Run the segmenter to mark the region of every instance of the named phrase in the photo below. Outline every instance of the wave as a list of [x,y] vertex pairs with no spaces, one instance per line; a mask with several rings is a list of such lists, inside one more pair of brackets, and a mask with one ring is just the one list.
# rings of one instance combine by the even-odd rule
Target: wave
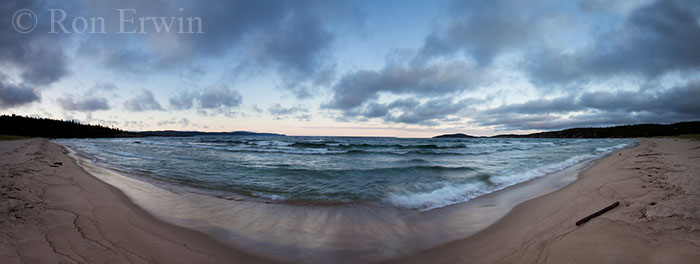
[[557,171],[560,171],[586,160],[592,160],[600,155],[584,154],[574,156],[564,161],[547,165],[524,172],[507,175],[489,177],[485,180],[473,181],[461,184],[456,184],[447,182],[443,183],[441,187],[421,192],[410,192],[404,191],[388,193],[385,199],[390,203],[396,206],[411,209],[417,209],[421,211],[426,211],[454,204],[468,201],[480,196],[507,188],[514,185],[550,174]]
[[348,151],[338,150],[331,150],[324,148],[316,148],[310,149],[312,148],[302,149],[283,149],[273,148],[269,149],[263,148],[225,148],[224,150],[231,152],[243,152],[266,153],[272,153],[289,154],[308,155],[331,154],[344,154]]
[[313,175],[314,173],[331,174],[340,174],[338,173],[350,174],[358,172],[367,173],[373,173],[378,174],[393,175],[397,173],[415,173],[421,171],[428,171],[440,173],[441,172],[468,172],[475,171],[477,168],[466,166],[450,166],[428,165],[415,165],[413,166],[396,166],[376,168],[369,168],[365,169],[361,168],[357,169],[330,169],[321,171],[312,169],[279,167],[275,168],[277,171],[284,172],[306,173],[306,175]]
[[288,198],[284,196],[275,194],[271,194],[259,192],[253,192],[249,194],[256,197],[257,197],[266,199],[274,201],[284,201],[288,200]]
[[130,152],[114,150],[112,150],[101,148],[100,151],[101,152],[109,154],[126,158],[134,158],[150,160],[162,160],[160,159],[155,157],[140,155]]
[[237,144],[242,144],[246,142],[247,141],[239,140],[221,139],[200,139],[199,142],[208,143],[218,143]]
[[626,143],[622,143],[614,146],[608,147],[602,147],[596,148],[596,152],[600,152],[605,153],[611,152],[617,149],[621,149],[626,147],[630,144]]
[[443,187],[435,189],[430,191],[413,193],[409,192],[393,192],[388,194],[386,199],[389,203],[399,207],[413,209],[417,209],[421,211],[426,211],[470,200],[488,193],[493,192],[493,187],[484,182],[472,182],[474,183],[460,184],[457,185],[448,183],[444,183]]
[[324,148],[331,147],[340,146],[340,143],[321,143],[303,142],[296,142],[290,145],[291,147],[300,148]]
[[125,143],[132,144],[137,145],[135,144],[142,145],[162,146],[169,147],[185,147],[188,145],[180,143],[176,143],[153,141],[141,140],[137,140],[135,141],[123,142]]
[[586,154],[582,154],[571,157],[564,161],[546,165],[526,171],[522,173],[518,173],[507,175],[500,177],[495,177],[491,180],[498,185],[503,185],[507,187],[533,179],[538,178],[557,171],[560,171],[586,160],[591,160],[600,157],[600,155]]

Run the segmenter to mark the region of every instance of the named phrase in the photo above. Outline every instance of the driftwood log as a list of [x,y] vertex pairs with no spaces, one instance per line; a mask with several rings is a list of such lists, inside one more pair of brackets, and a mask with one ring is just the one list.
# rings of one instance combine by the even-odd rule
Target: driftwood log
[[616,202],[612,204],[588,216],[576,222],[576,226],[579,226],[584,223],[596,217],[601,215],[606,212],[616,207],[621,203],[618,202]]

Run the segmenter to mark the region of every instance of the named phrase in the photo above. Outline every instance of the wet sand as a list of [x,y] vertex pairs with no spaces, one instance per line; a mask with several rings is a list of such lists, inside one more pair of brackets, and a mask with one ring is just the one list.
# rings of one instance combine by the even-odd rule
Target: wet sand
[[0,243],[0,258],[3,263],[260,263],[266,261],[216,241],[204,234],[163,222],[133,204],[123,193],[88,174],[57,145],[46,139],[30,139],[28,140],[0,141],[0,230],[2,236]]
[[[400,259],[396,263],[697,263],[700,258],[700,147],[700,142],[681,139],[640,139],[640,146],[619,152],[599,161],[581,174],[578,180],[555,192],[520,204],[498,222],[475,235]],[[575,225],[576,221],[609,205],[619,200],[620,206],[580,226]]]

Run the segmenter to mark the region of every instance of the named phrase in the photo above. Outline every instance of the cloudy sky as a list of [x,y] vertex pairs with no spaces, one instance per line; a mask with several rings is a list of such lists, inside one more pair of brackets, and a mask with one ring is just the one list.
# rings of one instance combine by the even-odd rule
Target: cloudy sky
[[[159,130],[164,129],[218,131],[246,130],[284,133],[291,135],[346,135],[420,137],[455,132],[483,135],[530,132],[585,126],[603,126],[638,123],[668,123],[700,119],[700,1],[607,0],[549,1],[489,0],[485,1],[306,1],[160,0],[70,1],[4,0],[0,5],[0,108],[1,114],[16,114],[76,120],[132,130]],[[173,22],[168,31],[160,22]]]

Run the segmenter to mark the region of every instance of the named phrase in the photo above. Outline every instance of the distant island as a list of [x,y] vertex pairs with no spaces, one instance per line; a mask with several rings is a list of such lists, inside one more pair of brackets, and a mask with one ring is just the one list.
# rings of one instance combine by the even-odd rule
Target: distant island
[[432,138],[476,138],[476,136],[473,136],[461,133],[457,133],[455,134],[447,134],[439,135]]
[[[483,138],[629,138],[644,137],[667,136],[676,136],[686,134],[700,134],[700,120],[693,122],[683,122],[672,124],[647,124],[629,125],[609,127],[593,128],[574,128],[556,131],[542,132],[522,135],[514,134],[509,134],[499,135]],[[446,134],[433,137],[434,138],[473,138],[475,137],[463,134]]]

